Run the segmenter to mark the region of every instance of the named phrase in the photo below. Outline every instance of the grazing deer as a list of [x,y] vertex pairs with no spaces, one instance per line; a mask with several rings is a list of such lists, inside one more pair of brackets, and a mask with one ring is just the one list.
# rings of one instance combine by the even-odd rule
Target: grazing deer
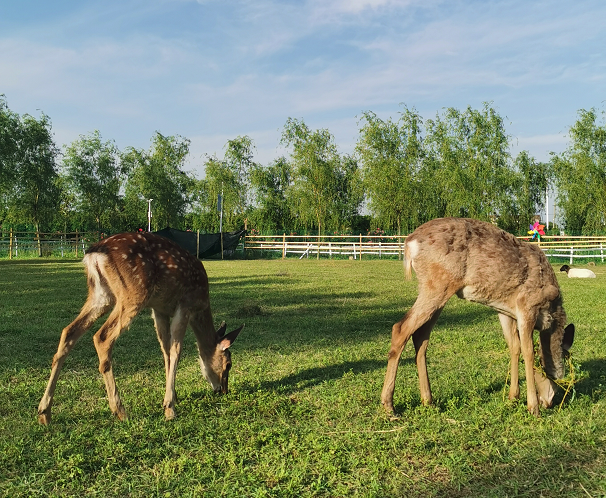
[[[510,351],[511,359],[511,374],[510,399],[519,399],[518,368],[520,350],[525,363],[528,410],[534,415],[540,415],[533,371],[534,360],[533,329],[540,331],[539,352],[542,366],[549,376],[558,379],[564,376],[564,356],[574,340],[574,325],[570,324],[565,329],[566,315],[562,305],[562,299],[554,271],[541,250],[488,223],[471,219],[444,218],[430,221],[416,229],[405,241],[406,277],[411,278],[411,266],[415,271],[419,282],[417,299],[404,318],[393,326],[391,346],[381,400],[388,413],[393,413],[393,395],[399,359],[406,343],[411,336],[415,347],[422,404],[431,404],[432,398],[426,364],[426,351],[431,331],[447,301],[455,294],[460,298],[484,304],[496,310]],[[553,394],[546,399],[541,395],[541,403],[546,407],[551,406]]]
[[59,373],[68,354],[78,340],[100,316],[113,309],[93,339],[99,359],[99,370],[103,377],[111,410],[121,421],[127,418],[116,387],[111,361],[113,345],[122,332],[143,308],[151,308],[157,334],[164,358],[166,378],[166,389],[163,405],[166,419],[175,418],[175,375],[187,324],[191,325],[197,341],[201,370],[215,392],[227,392],[231,357],[229,348],[244,326],[226,334],[224,322],[218,330],[214,328],[210,306],[208,278],[202,263],[189,253],[168,239],[149,233],[126,233],[112,236],[93,245],[87,251],[83,260],[87,273],[88,297],[78,317],[62,331],[57,353],[53,359],[50,379],[38,408],[39,423],[47,425],[50,421],[53,396]]

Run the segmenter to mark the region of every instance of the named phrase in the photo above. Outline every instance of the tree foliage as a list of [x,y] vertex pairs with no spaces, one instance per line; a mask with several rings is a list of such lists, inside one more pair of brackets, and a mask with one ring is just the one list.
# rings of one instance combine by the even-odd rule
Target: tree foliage
[[283,129],[281,143],[291,149],[292,183],[287,191],[287,195],[296,226],[308,229],[315,228],[320,233],[330,227],[337,230],[345,228],[351,221],[352,212],[357,211],[361,201],[358,191],[357,164],[352,157],[340,157],[333,137],[327,129],[312,130],[301,120],[289,118]]
[[11,112],[4,96],[0,96],[0,222],[3,226],[32,225],[37,229],[96,229],[107,233],[147,227],[148,200],[152,198],[152,228],[176,227],[211,232],[219,230],[218,196],[222,197],[224,230],[241,229],[247,221],[250,228],[276,232],[302,230],[322,233],[360,229],[362,219],[371,228],[406,233],[429,219],[444,216],[462,216],[490,220],[513,232],[523,232],[544,205],[544,192],[553,185],[558,193],[558,211],[567,231],[593,233],[606,230],[606,124],[603,112],[580,110],[576,121],[570,129],[568,148],[561,154],[553,154],[551,163],[538,162],[524,150],[513,159],[504,120],[489,102],[480,109],[446,109],[425,122],[414,108],[403,107],[397,120],[380,118],[371,111],[363,112],[354,155],[341,154],[329,129],[312,129],[301,119],[287,118],[279,140],[289,153],[265,165],[255,162],[255,146],[250,136],[239,136],[226,142],[224,158],[205,156],[203,179],[184,170],[189,160],[189,140],[180,136],[166,136],[156,131],[147,150],[128,147],[121,153],[112,141],[103,141],[98,130],[65,147],[61,172],[56,165],[59,151],[53,141],[50,119],[44,113],[38,118]]
[[132,228],[146,226],[147,222],[148,200],[152,199],[153,212],[152,225],[154,230],[170,227],[177,228],[184,228],[184,218],[189,205],[189,198],[188,194],[191,189],[192,178],[184,171],[185,160],[189,152],[189,140],[179,136],[165,136],[156,131],[152,139],[152,147],[148,150],[130,148],[123,154],[122,160],[129,173],[125,190],[125,209],[128,223]]
[[570,142],[564,154],[554,156],[552,161],[558,190],[558,203],[568,230],[590,233],[605,230],[606,224],[606,123],[603,118],[600,124],[598,112],[594,109],[579,111],[577,120],[570,130],[569,136]]
[[376,222],[385,229],[396,230],[398,234],[419,224],[419,203],[422,198],[419,194],[418,186],[422,164],[424,157],[422,130],[422,120],[416,111],[405,108],[397,122],[390,120],[382,120],[370,111],[364,113],[362,117],[364,124],[360,130],[360,136],[356,148],[362,163],[364,186],[367,193],[370,210],[374,214]]
[[251,170],[250,175],[251,188],[253,195],[254,209],[251,210],[251,223],[260,230],[271,232],[289,231],[294,228],[293,223],[293,217],[287,196],[287,192],[292,183],[292,167],[285,157],[281,157],[266,167],[258,164]]
[[102,223],[106,226],[118,225],[122,206],[121,191],[126,179],[126,168],[121,164],[118,150],[114,143],[110,141],[103,143],[99,131],[95,132],[88,136],[82,136],[67,147],[63,159],[64,174],[74,198],[74,209],[82,218],[82,224],[101,231]]
[[59,191],[56,185],[57,175],[56,159],[58,152],[53,140],[50,119],[44,113],[38,118],[28,115],[19,116],[8,109],[6,102],[2,97],[0,104],[0,188],[1,216],[11,223],[32,223],[37,230],[50,226],[54,216],[54,212],[59,200]]
[[463,112],[453,108],[447,109],[442,117],[438,116],[433,120],[427,120],[427,147],[428,161],[436,163],[431,166],[435,176],[435,184],[439,189],[445,216],[453,216],[468,217],[487,220],[496,218],[507,209],[512,193],[513,176],[510,165],[509,138],[505,131],[503,120],[487,102],[481,110],[475,110],[469,107]]

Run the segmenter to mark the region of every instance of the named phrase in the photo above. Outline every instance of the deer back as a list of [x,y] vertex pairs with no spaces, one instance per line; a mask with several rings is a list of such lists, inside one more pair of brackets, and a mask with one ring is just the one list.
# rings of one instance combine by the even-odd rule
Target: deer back
[[431,287],[436,275],[445,276],[456,289],[457,296],[468,300],[485,304],[514,317],[516,307],[523,303],[525,307],[545,306],[559,296],[559,288],[553,269],[540,249],[523,241],[489,223],[472,219],[444,218],[430,221],[419,227],[406,241],[407,272],[413,267],[418,277],[420,288]]
[[208,279],[202,263],[184,249],[166,238],[149,233],[124,233],[109,237],[93,245],[87,250],[84,260],[88,275],[89,292],[95,292],[101,297],[105,291],[109,299],[137,303],[141,308],[149,306],[173,317],[177,306],[192,310],[204,309],[209,306],[208,291]]

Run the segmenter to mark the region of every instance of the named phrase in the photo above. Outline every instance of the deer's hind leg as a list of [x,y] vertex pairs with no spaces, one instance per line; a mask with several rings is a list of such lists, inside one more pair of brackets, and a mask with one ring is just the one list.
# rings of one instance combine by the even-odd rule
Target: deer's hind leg
[[431,330],[435,324],[443,307],[454,293],[446,285],[443,292],[437,293],[420,292],[415,302],[404,318],[393,326],[391,346],[388,356],[388,363],[381,398],[382,403],[388,413],[394,413],[393,396],[399,359],[408,340],[412,335],[415,346],[417,366],[422,400],[423,404],[430,404],[432,400],[426,366],[425,354]]
[[44,394],[40,402],[38,409],[38,419],[41,424],[46,425],[50,424],[53,398],[59,374],[67,356],[73,348],[78,340],[84,335],[97,319],[108,311],[112,304],[111,298],[108,294],[95,292],[94,288],[90,291],[86,302],[76,319],[63,329],[60,339],[57,351],[53,358],[50,377]]
[[123,330],[128,327],[132,320],[140,310],[141,306],[137,305],[124,303],[116,305],[105,322],[93,338],[94,343],[99,359],[99,370],[104,380],[111,412],[121,420],[125,420],[127,416],[120,399],[116,385],[112,367],[112,350],[115,342]]

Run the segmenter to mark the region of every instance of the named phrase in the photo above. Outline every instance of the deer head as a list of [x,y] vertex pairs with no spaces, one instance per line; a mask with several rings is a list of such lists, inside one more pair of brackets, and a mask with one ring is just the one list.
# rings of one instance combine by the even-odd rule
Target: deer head
[[228,383],[229,373],[232,365],[231,358],[231,354],[229,348],[244,327],[244,325],[229,333],[225,333],[227,325],[223,322],[217,332],[215,339],[216,345],[210,356],[201,351],[199,359],[202,372],[204,376],[211,385],[214,392],[224,394],[228,392]]

